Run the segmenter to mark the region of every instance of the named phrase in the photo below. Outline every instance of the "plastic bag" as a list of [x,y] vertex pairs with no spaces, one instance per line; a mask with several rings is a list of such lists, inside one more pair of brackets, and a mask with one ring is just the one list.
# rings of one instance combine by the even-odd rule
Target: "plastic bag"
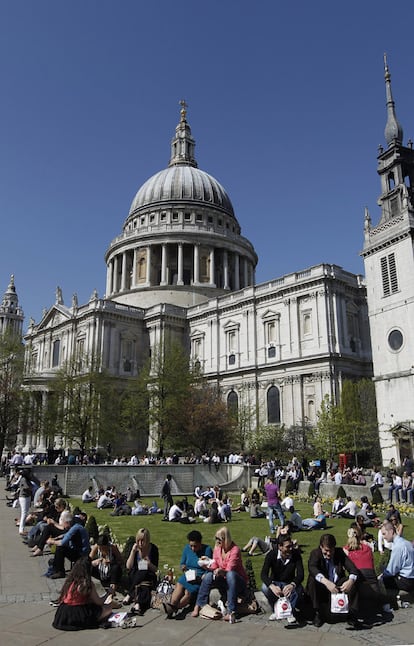
[[278,620],[285,619],[292,616],[292,608],[289,600],[285,597],[280,597],[275,604],[274,611]]
[[331,593],[331,613],[336,614],[344,614],[349,612],[348,594],[340,592],[342,593]]

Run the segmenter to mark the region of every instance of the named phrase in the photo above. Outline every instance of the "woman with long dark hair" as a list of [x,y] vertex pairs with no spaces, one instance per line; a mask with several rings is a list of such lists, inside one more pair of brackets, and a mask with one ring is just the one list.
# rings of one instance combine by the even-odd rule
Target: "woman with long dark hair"
[[94,584],[91,579],[91,565],[89,557],[83,557],[75,562],[62,587],[59,598],[59,606],[57,609],[52,626],[58,630],[73,631],[98,628],[101,623],[108,619],[112,612],[112,608],[110,603],[105,604],[105,597],[99,597]]

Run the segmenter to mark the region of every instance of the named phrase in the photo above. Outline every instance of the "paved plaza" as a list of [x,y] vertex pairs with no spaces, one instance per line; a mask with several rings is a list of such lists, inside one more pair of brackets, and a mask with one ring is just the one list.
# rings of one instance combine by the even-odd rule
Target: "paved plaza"
[[267,645],[289,646],[293,644],[327,646],[346,646],[352,640],[357,643],[379,645],[414,645],[414,607],[396,611],[393,622],[354,633],[346,630],[346,624],[324,625],[318,629],[311,625],[293,630],[286,630],[283,622],[268,622],[269,613],[244,618],[232,625],[219,621],[215,622],[187,617],[183,620],[166,620],[164,614],[154,610],[148,611],[144,617],[138,617],[138,627],[124,630],[118,628],[71,633],[54,630],[51,626],[55,610],[48,602],[57,598],[63,580],[52,581],[43,575],[47,568],[48,556],[30,559],[27,547],[21,542],[14,520],[17,511],[5,506],[5,479],[0,479],[0,619],[1,643],[10,646],[38,646],[44,644],[63,646],[73,644],[74,638],[78,646],[90,646],[94,644],[125,646],[145,644],[177,646],[187,644],[194,646],[230,646],[237,642],[238,646]]

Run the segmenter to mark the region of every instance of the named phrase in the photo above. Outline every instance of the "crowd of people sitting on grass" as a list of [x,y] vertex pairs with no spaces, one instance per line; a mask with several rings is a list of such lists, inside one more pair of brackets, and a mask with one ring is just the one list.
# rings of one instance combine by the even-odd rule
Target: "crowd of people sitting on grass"
[[[326,508],[321,497],[316,494],[309,517],[303,519],[295,508],[294,487],[282,498],[279,487],[280,473],[273,472],[265,477],[263,487],[251,490],[241,489],[240,500],[233,500],[218,486],[196,486],[193,501],[184,496],[174,502],[171,487],[172,474],[167,474],[160,493],[165,509],[160,509],[155,500],[150,507],[142,503],[138,491],[117,492],[115,485],[96,489],[88,487],[81,497],[86,509],[113,509],[108,515],[134,515],[161,514],[164,521],[188,524],[212,523],[217,525],[213,546],[204,543],[201,531],[190,527],[180,561],[181,576],[163,597],[161,606],[169,619],[190,615],[218,618],[233,624],[242,614],[257,610],[242,555],[263,557],[261,577],[262,590],[272,610],[269,620],[287,620],[286,628],[302,627],[309,621],[318,627],[326,621],[342,618],[348,621],[350,629],[359,630],[370,626],[369,620],[391,621],[391,607],[400,591],[414,593],[414,546],[403,536],[404,529],[398,509],[391,503],[384,520],[378,517],[366,496],[356,499],[338,496],[330,508]],[[45,556],[47,549],[50,554],[46,576],[64,580],[53,625],[60,630],[74,630],[109,625],[115,609],[130,606],[123,625],[134,626],[134,616],[143,614],[152,607],[159,582],[159,548],[151,539],[149,529],[141,526],[124,553],[112,540],[108,531],[96,536],[92,542],[87,527],[87,513],[79,508],[71,509],[58,483],[38,482],[30,465],[18,465],[8,480],[7,490],[16,494],[20,516],[15,522],[32,558]],[[264,518],[268,525],[268,536],[260,537],[257,531],[241,549],[233,539],[228,525],[236,513],[244,513],[252,519]],[[302,557],[300,532],[320,530],[319,546],[311,551],[306,570]],[[334,533],[327,532],[338,517],[349,521],[346,544],[338,546]],[[376,548],[381,554],[381,573],[376,573],[373,555]],[[106,591],[104,595],[99,595],[93,579],[99,581]],[[211,606],[210,591],[217,589],[216,604]],[[121,601],[115,600],[118,592],[124,595]]]

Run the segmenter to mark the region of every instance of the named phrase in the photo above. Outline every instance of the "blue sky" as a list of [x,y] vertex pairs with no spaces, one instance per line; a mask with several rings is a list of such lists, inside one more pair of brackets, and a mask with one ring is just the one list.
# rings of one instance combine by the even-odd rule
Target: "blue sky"
[[43,307],[53,305],[56,285],[61,285],[65,302],[69,305],[74,291],[83,304],[96,286],[100,295],[104,294],[106,270],[103,257],[111,240],[120,233],[134,195],[146,179],[169,164],[170,142],[179,118],[179,99],[188,101],[188,118],[196,144],[198,166],[216,177],[229,192],[244,235],[252,241],[259,256],[257,283],[322,262],[336,263],[350,271],[364,273],[361,258],[364,207],[369,206],[374,223],[380,218],[376,203],[380,187],[376,171],[377,147],[383,143],[386,121],[383,52],[387,51],[398,118],[404,127],[404,141],[414,136],[414,90],[412,81],[414,2],[402,0],[391,10],[389,2],[295,0],[289,3],[276,0],[151,0],[0,0],[0,295],[4,292],[12,272],[26,317],[39,321]]

